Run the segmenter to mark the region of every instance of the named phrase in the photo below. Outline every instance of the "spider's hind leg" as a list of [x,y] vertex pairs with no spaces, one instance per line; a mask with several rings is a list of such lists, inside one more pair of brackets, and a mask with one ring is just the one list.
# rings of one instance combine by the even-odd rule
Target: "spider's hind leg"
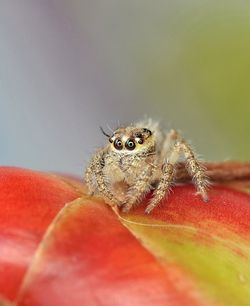
[[[168,193],[174,180],[175,170],[175,166],[179,159],[182,152],[186,160],[187,169],[193,178],[193,180],[197,189],[197,193],[201,195],[203,201],[207,202],[208,200],[207,190],[208,180],[204,169],[187,143],[183,140],[178,132],[173,129],[167,136],[166,141],[163,148],[163,153],[168,156],[167,162],[163,164],[162,169],[162,176],[153,194],[153,197],[150,202],[146,209],[146,213],[150,213],[160,202]],[[171,141],[176,143],[171,147]]]
[[[175,144],[172,150],[176,147],[177,147],[176,152],[183,153],[185,160],[186,166],[188,171],[192,177],[192,178],[197,190],[197,193],[200,194],[204,202],[208,202],[207,188],[209,184],[208,178],[207,178],[206,174],[206,170],[201,164],[193,151],[187,143],[182,137],[180,133],[179,132],[175,130],[171,130],[169,134],[167,135],[166,140],[167,143],[175,142]],[[171,147],[169,147],[170,149],[170,154],[172,154]]]

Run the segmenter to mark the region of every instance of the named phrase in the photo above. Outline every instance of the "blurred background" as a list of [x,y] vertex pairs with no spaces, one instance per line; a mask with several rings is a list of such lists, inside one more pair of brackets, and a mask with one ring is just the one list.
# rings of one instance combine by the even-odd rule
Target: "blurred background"
[[124,1],[114,0],[0,0],[0,164],[12,165],[41,170],[64,172],[80,175],[94,150],[107,141],[100,132],[99,126],[115,128],[120,124],[127,124],[142,118],[146,115],[160,121],[167,128],[179,128],[204,159],[213,161],[231,159],[250,160],[250,2],[244,0],[206,1],[182,0],[166,1],[128,0]]

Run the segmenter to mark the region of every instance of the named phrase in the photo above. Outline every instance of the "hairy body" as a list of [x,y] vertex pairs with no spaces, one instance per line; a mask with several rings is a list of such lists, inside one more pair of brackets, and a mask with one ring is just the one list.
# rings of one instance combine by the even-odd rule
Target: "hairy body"
[[175,168],[180,159],[184,158],[186,167],[196,186],[198,192],[204,201],[208,201],[207,191],[206,190],[208,181],[204,169],[198,160],[190,147],[177,131],[173,130],[167,133],[160,128],[156,122],[149,120],[144,122],[140,122],[131,126],[118,128],[112,135],[107,135],[104,131],[104,135],[109,138],[109,142],[105,147],[98,150],[94,155],[85,173],[85,180],[91,194],[100,194],[111,205],[121,207],[123,211],[127,212],[141,200],[150,190],[154,190],[153,195],[146,209],[146,213],[150,213],[161,201],[168,193],[174,181],[175,175]]

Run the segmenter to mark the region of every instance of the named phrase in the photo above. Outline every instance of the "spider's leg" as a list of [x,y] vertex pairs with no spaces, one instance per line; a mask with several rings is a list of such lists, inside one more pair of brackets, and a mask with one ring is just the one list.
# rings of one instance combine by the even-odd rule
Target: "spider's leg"
[[167,162],[163,163],[162,168],[162,175],[156,188],[153,193],[153,196],[145,211],[146,213],[150,213],[161,201],[163,198],[167,196],[173,182],[174,178],[175,169],[175,165],[179,158],[181,147],[177,144],[175,144],[171,149],[168,158]]
[[[146,212],[149,213],[154,209],[163,198],[168,193],[174,178],[174,167],[180,157],[180,153],[183,153],[186,159],[187,168],[193,178],[195,184],[198,192],[206,203],[208,201],[208,197],[206,189],[208,184],[208,180],[206,176],[205,170],[200,163],[192,150],[186,142],[176,130],[172,130],[167,136],[165,141],[163,145],[162,156],[163,158],[163,153],[168,159],[167,164],[163,164],[162,177],[159,182],[153,194],[153,197],[146,209]],[[174,141],[175,145],[171,147]]]
[[145,194],[147,192],[150,190],[150,187],[153,169],[152,165],[146,163],[136,181],[133,185],[129,187],[126,197],[125,202],[122,209],[123,212],[127,212],[137,203],[138,203]]
[[85,171],[84,178],[84,180],[88,188],[88,193],[89,195],[93,195],[95,191],[96,188],[93,176],[93,172],[92,167],[93,169],[92,161],[88,166]]
[[197,193],[200,194],[204,202],[208,201],[207,189],[208,183],[208,179],[206,175],[206,171],[205,169],[200,163],[192,150],[186,142],[182,139],[181,143],[180,141],[180,146],[183,153],[186,159],[186,162],[187,168],[189,172],[193,179],[195,185],[197,189]]
[[[105,153],[104,151],[99,151],[93,158],[89,166],[86,171],[85,176],[86,183],[90,190],[91,192],[93,189],[93,176],[95,179],[95,183],[99,194],[103,196],[106,201],[112,206],[116,206],[119,202],[116,198],[112,192],[108,183],[105,177],[103,170],[105,163],[104,157]],[[90,175],[92,175],[92,179],[91,177]]]
[[187,168],[190,174],[193,178],[194,183],[197,189],[198,194],[200,194],[203,200],[203,201],[207,202],[208,201],[208,197],[206,189],[207,189],[208,183],[208,179],[206,175],[206,172],[204,168],[198,160],[193,151],[187,143],[182,137],[179,132],[175,130],[171,130],[169,134],[168,134],[164,143],[162,153],[163,151],[164,156],[167,156],[167,151],[170,147],[170,153],[171,151],[171,145],[174,141],[175,142],[175,146],[179,147],[179,152],[181,152],[184,154],[186,161]]

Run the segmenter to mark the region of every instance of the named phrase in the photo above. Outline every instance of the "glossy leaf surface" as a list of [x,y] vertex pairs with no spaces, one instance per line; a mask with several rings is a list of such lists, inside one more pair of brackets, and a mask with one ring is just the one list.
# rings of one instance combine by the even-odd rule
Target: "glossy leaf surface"
[[213,187],[210,192],[210,202],[205,204],[196,196],[193,186],[176,186],[168,199],[149,215],[144,215],[145,203],[140,204],[137,209],[128,214],[117,214],[99,198],[93,198],[86,196],[83,185],[72,179],[27,170],[12,168],[0,168],[0,267],[1,271],[0,290],[3,299],[12,301],[17,305],[90,305],[145,305],[248,305],[250,298],[250,225],[250,195],[225,187]]

